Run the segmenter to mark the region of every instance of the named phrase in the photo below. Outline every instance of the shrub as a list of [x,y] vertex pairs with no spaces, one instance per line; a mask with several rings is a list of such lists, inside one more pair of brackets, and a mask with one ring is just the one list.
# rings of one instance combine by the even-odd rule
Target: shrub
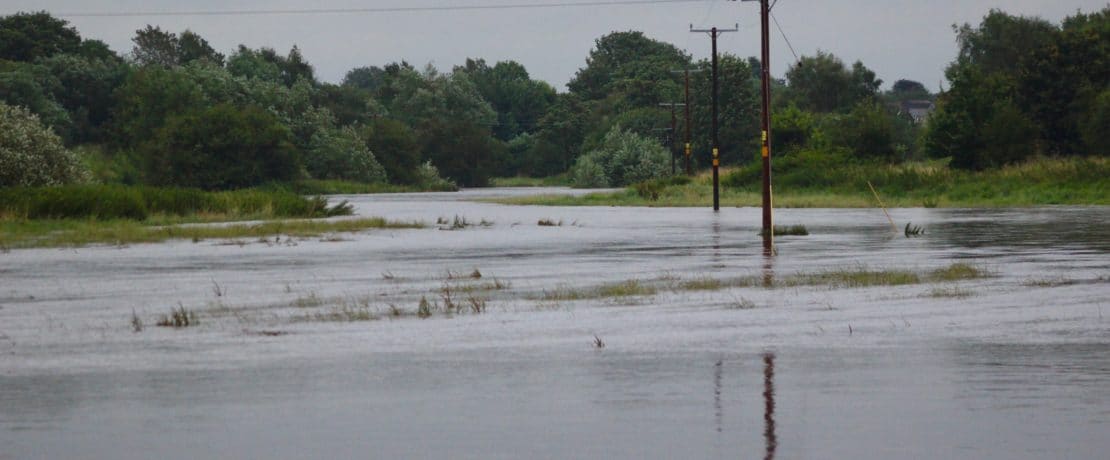
[[442,178],[439,174],[439,171],[430,160],[417,167],[416,175],[417,185],[429,190],[446,191],[454,191],[458,190],[458,186],[451,180]]
[[315,133],[311,138],[305,160],[307,170],[314,178],[350,180],[368,183],[386,183],[386,174],[384,169],[359,135],[353,128],[346,127],[339,129],[331,128],[323,129]]
[[598,177],[598,168],[604,175],[604,186],[622,186],[667,176],[669,169],[669,155],[664,147],[651,140],[621,129],[618,125],[607,133],[600,147],[580,157],[572,169],[572,175],[575,179],[575,187],[599,186],[601,182]]
[[0,101],[0,187],[17,186],[33,186],[54,185],[84,181],[88,178],[88,172],[78,158],[64,147],[60,138],[40,123],[38,117],[23,108],[8,106]]

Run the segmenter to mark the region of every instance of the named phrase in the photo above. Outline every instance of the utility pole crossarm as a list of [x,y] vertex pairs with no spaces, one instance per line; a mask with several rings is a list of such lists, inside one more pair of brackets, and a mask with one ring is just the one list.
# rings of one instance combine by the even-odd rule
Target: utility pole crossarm
[[711,39],[711,80],[712,84],[711,103],[712,163],[713,193],[713,212],[718,212],[720,208],[719,203],[719,166],[720,162],[718,130],[718,64],[717,39],[723,32],[735,32],[739,30],[738,24],[732,29],[720,29],[716,27],[707,30],[703,29],[694,29],[692,23],[689,30],[696,33],[707,32]]

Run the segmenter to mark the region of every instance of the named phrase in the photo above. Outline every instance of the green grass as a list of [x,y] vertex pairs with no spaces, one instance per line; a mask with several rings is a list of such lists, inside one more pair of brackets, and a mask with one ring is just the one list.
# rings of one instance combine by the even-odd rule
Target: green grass
[[411,185],[404,185],[377,183],[366,183],[336,180],[323,180],[309,179],[297,181],[289,184],[273,184],[266,187],[269,188],[287,190],[303,195],[365,194],[394,193],[406,193],[440,191],[457,191],[458,187],[446,188],[429,188]]
[[[779,208],[866,208],[877,206],[866,182],[872,183],[888,207],[1005,207],[1061,204],[1080,205],[1110,205],[1110,160],[1098,157],[1080,158],[1041,158],[1003,168],[977,172],[950,169],[943,161],[892,165],[856,162],[842,156],[800,152],[775,160],[774,205]],[[578,196],[540,196],[507,198],[493,201],[508,204],[568,206],[610,206],[687,207],[710,206],[712,201],[711,179],[708,174],[702,174],[686,184],[679,182],[636,186],[610,193],[595,193]],[[720,199],[723,207],[759,207],[762,201],[760,164],[752,163],[741,167],[722,171]]]
[[114,185],[68,185],[53,187],[28,187],[0,188],[0,219],[51,219],[88,218],[102,220],[120,219],[145,220],[153,216],[169,216],[202,221],[325,217],[351,214],[351,208],[344,203],[329,207],[327,200],[321,197],[308,198],[289,191],[254,189],[212,192],[197,189]]
[[538,187],[569,186],[572,184],[568,174],[559,175],[539,178],[517,176],[513,177],[493,178],[490,182],[491,186],[498,187]]
[[151,243],[177,239],[186,239],[196,242],[213,239],[260,238],[282,235],[293,237],[314,237],[332,233],[347,233],[373,229],[423,228],[423,224],[412,222],[397,222],[374,217],[368,218],[331,221],[296,220],[270,221],[254,224],[208,225],[177,225],[155,226],[131,220],[112,220],[106,221],[69,219],[61,220],[0,220],[0,248],[67,247],[94,244],[114,244]]

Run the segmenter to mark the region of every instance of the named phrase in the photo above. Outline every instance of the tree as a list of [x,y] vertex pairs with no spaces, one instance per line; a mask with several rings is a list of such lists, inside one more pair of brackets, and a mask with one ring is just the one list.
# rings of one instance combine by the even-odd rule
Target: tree
[[683,68],[690,63],[690,57],[673,45],[648,38],[641,31],[612,32],[596,40],[594,48],[587,59],[587,65],[578,71],[573,79],[567,85],[571,92],[586,100],[604,99],[617,92],[635,101],[634,105],[643,106],[671,100],[679,94],[678,78],[670,73],[670,69]]
[[816,56],[804,56],[786,72],[786,77],[789,83],[789,100],[801,109],[821,113],[850,111],[860,101],[875,95],[882,81],[875,78],[875,73],[858,61],[849,70],[841,60],[833,55],[819,50]]
[[171,185],[215,189],[232,189],[254,186],[273,181],[288,181],[298,177],[300,164],[290,131],[267,111],[253,107],[240,108],[225,104],[218,105],[171,116],[141,148],[146,180],[154,185]]
[[204,60],[221,67],[224,61],[224,56],[213,49],[206,40],[197,34],[187,29],[179,36],[155,26],[148,25],[143,29],[138,30],[132,40],[134,44],[132,51],[132,58],[140,65],[158,65],[164,67],[172,67],[184,65],[194,61]]
[[[748,60],[727,53],[720,56],[718,60],[719,88],[719,99],[718,106],[720,151],[722,164],[735,165],[751,161],[757,153],[760,140],[760,97],[756,86],[751,78],[753,71],[749,66]],[[708,164],[711,160],[712,90],[711,72],[706,71],[691,76],[691,84],[694,151],[695,159],[702,164]],[[699,67],[706,69],[711,65],[706,59],[698,63]]]
[[362,67],[353,69],[347,72],[342,82],[343,87],[352,87],[366,91],[373,92],[377,90],[384,82],[385,78],[385,70],[376,66]]
[[183,113],[199,107],[207,107],[209,103],[202,87],[185,72],[154,66],[148,66],[131,73],[115,93],[116,100],[112,116],[115,135],[114,143],[120,148],[133,147],[153,136],[155,131],[162,127],[169,117]]
[[39,58],[48,57],[61,53],[72,53],[78,51],[81,44],[81,39],[77,31],[64,20],[58,19],[44,11],[35,13],[19,13],[0,18],[0,59],[23,62],[31,62]]
[[106,134],[103,129],[109,121],[114,101],[113,93],[125,81],[130,68],[116,57],[98,58],[75,54],[58,54],[48,58],[40,59],[36,68],[40,74],[40,81],[52,80],[58,83],[47,89],[53,99],[67,111],[72,130],[68,138],[72,143],[81,143],[104,140]]
[[65,149],[59,137],[41,124],[36,116],[26,109],[11,106],[0,102],[0,187],[25,186],[46,186],[85,181],[88,177],[88,172],[73,153]]
[[551,175],[567,171],[578,156],[588,127],[587,110],[581,100],[573,94],[559,94],[547,112],[539,121],[538,139],[530,155],[532,164],[531,171],[532,175]]
[[415,174],[421,162],[420,147],[416,141],[417,135],[407,126],[399,121],[383,118],[373,120],[365,126],[361,132],[361,136],[365,141],[369,150],[375,153],[377,159],[384,168],[388,177],[395,183],[404,184],[415,184],[419,181]]
[[72,123],[69,115],[53,96],[51,91],[61,86],[58,80],[49,75],[42,75],[42,69],[30,64],[20,63],[12,65],[12,70],[0,72],[0,102],[13,106],[19,106],[25,108],[37,116],[36,122],[40,122],[52,130],[59,136],[67,136],[71,134]]
[[330,127],[321,130],[314,134],[305,153],[305,164],[308,171],[315,179],[337,179],[357,181],[367,183],[387,183],[386,173],[357,131],[350,127],[338,128]]
[[919,100],[927,100],[932,98],[932,95],[922,83],[911,80],[901,79],[896,81],[893,85],[889,95],[894,101]]
[[507,141],[522,133],[535,131],[539,120],[554,101],[556,94],[554,88],[544,82],[531,79],[526,69],[520,64],[514,61],[502,61],[490,67],[482,60],[467,59],[465,67],[456,67],[455,73],[461,72],[467,75],[474,84],[480,95],[490,104],[497,114],[497,122],[493,130],[495,137]]

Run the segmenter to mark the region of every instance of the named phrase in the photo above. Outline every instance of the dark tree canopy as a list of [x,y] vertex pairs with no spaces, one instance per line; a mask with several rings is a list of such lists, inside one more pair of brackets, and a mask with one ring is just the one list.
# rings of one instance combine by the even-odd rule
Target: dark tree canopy
[[789,88],[789,100],[801,108],[818,112],[846,112],[854,108],[859,101],[874,96],[882,82],[876,78],[875,73],[858,61],[849,69],[837,56],[821,51],[814,56],[804,56],[786,72]]
[[77,31],[64,20],[58,19],[45,12],[20,13],[0,18],[0,59],[28,62],[62,53],[72,53],[77,51],[81,45],[81,38]]

